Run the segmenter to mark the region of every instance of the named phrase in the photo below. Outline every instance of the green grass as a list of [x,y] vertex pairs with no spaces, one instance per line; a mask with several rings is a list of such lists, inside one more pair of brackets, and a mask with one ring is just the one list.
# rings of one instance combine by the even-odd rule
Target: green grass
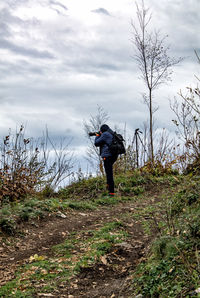
[[117,196],[113,198],[106,196],[100,197],[96,199],[92,199],[89,201],[85,201],[60,200],[59,198],[55,198],[41,201],[36,199],[31,199],[31,203],[33,200],[35,203],[35,207],[32,207],[24,205],[23,202],[8,206],[3,208],[0,212],[1,221],[0,222],[0,226],[3,232],[9,235],[15,235],[17,231],[17,223],[21,222],[34,221],[34,219],[41,219],[46,217],[50,214],[57,213],[57,211],[65,212],[70,209],[77,210],[92,211],[96,209],[100,206],[113,206],[122,202],[133,200],[135,200],[135,196],[131,197],[132,196],[126,197]]
[[[70,209],[90,211],[102,206],[112,206],[128,200],[136,200],[137,197],[142,199],[146,187],[157,185],[168,184],[174,185],[182,178],[175,176],[169,176],[155,177],[151,175],[142,175],[138,170],[132,172],[115,176],[115,181],[117,192],[116,197],[111,198],[106,195],[105,186],[105,178],[99,177],[84,179],[60,190],[56,195],[51,191],[45,191],[37,194],[33,197],[29,197],[25,199],[8,204],[3,205],[0,211],[0,218],[4,223],[0,223],[0,227],[3,227],[2,231],[11,235],[17,234],[17,223],[37,220],[47,217],[51,213],[55,213],[58,211],[66,211]],[[190,196],[189,200],[192,202],[195,198],[194,196]],[[5,222],[7,222],[7,230],[5,227]],[[49,197],[50,195],[54,195],[54,197]],[[176,206],[174,206],[175,211]]]
[[74,201],[74,202],[72,201],[67,204],[68,208],[79,210],[92,210],[96,209],[96,205],[95,207],[94,204],[92,204],[92,202],[79,201],[79,202]]
[[[141,263],[134,275],[133,282],[135,290],[134,295],[141,294],[145,297],[196,297],[194,290],[200,287],[199,279],[200,275],[200,220],[199,222],[200,214],[200,186],[198,180],[185,177],[185,181],[180,186],[176,194],[165,197],[161,203],[160,216],[161,221],[160,230],[157,239],[153,242],[150,255],[146,262]],[[148,214],[148,207],[140,211],[139,213],[134,215],[138,218],[145,220],[145,214]],[[159,210],[158,208],[154,215]],[[151,211],[149,214],[153,214]]]
[[52,248],[52,257],[48,257],[35,255],[29,260],[31,264],[26,264],[19,269],[14,280],[1,287],[0,292],[0,297],[28,297],[37,293],[37,291],[48,293],[54,291],[59,285],[63,283],[66,285],[72,277],[80,272],[81,268],[89,267],[96,263],[101,262],[101,256],[105,255],[112,248],[114,244],[124,241],[128,236],[128,235],[124,229],[122,222],[118,221],[110,222],[101,227],[96,230],[84,231],[77,233],[72,233],[64,243],[57,245]]

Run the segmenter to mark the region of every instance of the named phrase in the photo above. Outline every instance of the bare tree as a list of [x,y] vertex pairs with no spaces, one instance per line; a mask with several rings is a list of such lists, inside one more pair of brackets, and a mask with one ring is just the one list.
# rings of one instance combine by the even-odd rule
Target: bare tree
[[109,117],[108,115],[101,106],[98,105],[97,107],[97,111],[96,115],[91,115],[89,120],[88,121],[84,121],[83,126],[84,124],[84,129],[86,136],[87,137],[89,141],[89,145],[87,151],[87,159],[91,166],[98,169],[101,173],[103,170],[102,161],[100,157],[99,150],[99,148],[95,147],[94,142],[94,138],[89,137],[89,132],[98,132],[100,129],[101,125],[108,121]]
[[139,67],[141,73],[141,77],[145,83],[148,93],[143,95],[144,100],[148,107],[149,113],[150,156],[152,162],[154,162],[154,155],[153,132],[153,114],[158,108],[153,106],[153,94],[154,90],[158,88],[161,84],[165,83],[171,79],[172,67],[180,62],[182,58],[177,59],[169,57],[168,53],[170,47],[165,45],[166,36],[162,37],[160,32],[155,30],[153,31],[149,30],[149,26],[152,19],[152,15],[150,14],[149,9],[145,7],[143,0],[140,8],[136,3],[137,11],[137,19],[138,23],[137,25],[132,22],[133,34],[132,42],[134,45],[136,52],[134,57]]

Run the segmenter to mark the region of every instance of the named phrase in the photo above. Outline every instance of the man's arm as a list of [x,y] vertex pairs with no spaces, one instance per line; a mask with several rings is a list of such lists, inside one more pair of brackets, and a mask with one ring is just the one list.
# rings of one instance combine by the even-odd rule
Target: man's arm
[[95,143],[94,143],[96,147],[98,147],[104,144],[105,142],[105,135],[103,134],[99,135],[101,136],[96,136],[95,141]]

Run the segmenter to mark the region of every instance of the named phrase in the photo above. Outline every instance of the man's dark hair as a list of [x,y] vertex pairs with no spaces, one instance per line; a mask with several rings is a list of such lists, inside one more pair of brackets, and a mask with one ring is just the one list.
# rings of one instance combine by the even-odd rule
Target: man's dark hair
[[100,127],[100,131],[103,132],[107,131],[109,128],[110,127],[106,124],[104,124]]

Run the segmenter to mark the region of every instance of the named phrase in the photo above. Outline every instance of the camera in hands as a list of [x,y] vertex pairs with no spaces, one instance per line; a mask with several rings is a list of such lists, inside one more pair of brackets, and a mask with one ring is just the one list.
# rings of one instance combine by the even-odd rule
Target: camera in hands
[[91,138],[91,136],[95,136],[100,134],[100,132],[89,132],[88,134]]

